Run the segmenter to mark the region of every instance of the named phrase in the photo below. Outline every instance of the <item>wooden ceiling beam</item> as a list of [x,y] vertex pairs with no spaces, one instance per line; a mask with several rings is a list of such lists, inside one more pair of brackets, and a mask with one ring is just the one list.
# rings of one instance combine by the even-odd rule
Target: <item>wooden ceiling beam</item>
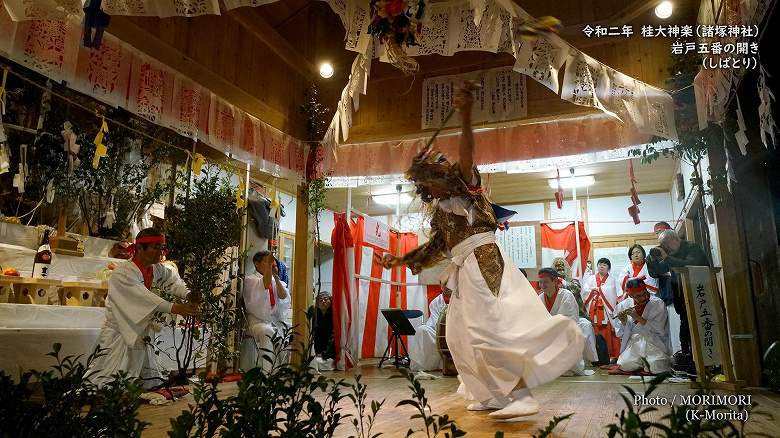
[[291,120],[290,116],[269,105],[250,93],[227,80],[222,76],[173,47],[134,22],[132,17],[116,16],[112,18],[110,30],[112,34],[149,56],[213,92],[222,98],[281,131],[286,132],[294,136],[300,136],[303,132],[298,132],[303,125],[302,120]]
[[243,27],[247,31],[256,38],[266,45],[287,64],[294,69],[308,80],[314,79],[318,71],[314,64],[299,54],[298,50],[283,37],[253,8],[242,8],[229,11],[227,14]]

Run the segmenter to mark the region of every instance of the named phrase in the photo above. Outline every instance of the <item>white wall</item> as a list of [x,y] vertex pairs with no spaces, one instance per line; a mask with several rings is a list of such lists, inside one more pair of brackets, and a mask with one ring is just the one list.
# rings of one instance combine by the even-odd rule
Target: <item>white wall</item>
[[512,221],[541,221],[545,219],[544,214],[544,203],[530,203],[528,204],[501,205],[505,208],[516,211],[518,213],[510,219]]
[[671,222],[675,216],[673,211],[670,193],[656,193],[652,194],[638,194],[641,201],[639,206],[641,223],[635,226],[627,210],[631,203],[630,196],[619,196],[603,198],[592,198],[587,200],[588,222],[588,228],[589,236],[594,237],[598,236],[649,233],[653,232],[653,227],[656,222],[663,221]]

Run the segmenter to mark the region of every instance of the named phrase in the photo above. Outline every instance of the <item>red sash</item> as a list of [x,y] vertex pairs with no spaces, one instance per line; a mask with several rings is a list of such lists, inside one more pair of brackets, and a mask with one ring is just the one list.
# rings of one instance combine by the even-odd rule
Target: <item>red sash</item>
[[[604,294],[602,287],[610,275],[608,274],[602,279],[598,273],[596,276],[596,280],[597,290],[591,291],[585,301],[585,305],[588,310],[591,321],[595,324],[600,324],[607,319],[604,310],[604,306],[608,309],[610,313],[614,310],[611,304]],[[592,300],[594,301],[592,306],[588,306]]]
[[558,293],[558,289],[556,289],[555,293],[552,298],[553,299],[549,300],[547,295],[544,291],[543,293],[546,309],[551,313],[554,304],[557,298]]
[[142,263],[141,263],[139,259],[134,257],[133,260],[134,264],[138,267],[143,276],[144,284],[147,289],[151,289],[153,280],[153,266],[144,267]]
[[270,303],[272,307],[275,306],[275,302],[276,300],[275,295],[273,289],[273,285],[267,289],[269,294],[270,302]]

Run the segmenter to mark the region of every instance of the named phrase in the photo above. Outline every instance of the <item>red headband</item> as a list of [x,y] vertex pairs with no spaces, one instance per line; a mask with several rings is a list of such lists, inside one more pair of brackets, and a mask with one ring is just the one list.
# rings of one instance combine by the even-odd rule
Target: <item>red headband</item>
[[547,272],[539,272],[538,274],[538,278],[547,278],[554,279],[558,277],[553,275]]
[[141,244],[166,244],[165,235],[158,235],[156,236],[145,236],[138,238],[136,238],[135,243],[136,245]]
[[645,285],[642,286],[640,286],[626,289],[627,293],[631,295],[638,294],[647,290]]
[[657,232],[671,229],[671,227],[664,224],[658,224],[654,226],[654,232]]

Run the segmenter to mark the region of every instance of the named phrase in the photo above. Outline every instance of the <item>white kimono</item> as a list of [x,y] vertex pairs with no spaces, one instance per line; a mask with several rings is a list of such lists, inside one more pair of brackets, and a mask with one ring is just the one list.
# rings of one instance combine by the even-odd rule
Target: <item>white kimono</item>
[[609,309],[611,306],[612,310],[616,306],[618,298],[622,295],[622,289],[616,277],[609,275],[606,280],[601,286],[601,290],[602,294],[591,294],[592,289],[597,289],[597,276],[595,275],[586,279],[582,286],[581,295],[585,308],[589,315],[591,314],[591,307],[597,298],[599,298],[609,303],[608,307],[605,303],[605,310],[608,315],[599,323],[608,323],[612,313]]
[[440,294],[432,300],[429,306],[430,315],[424,324],[417,327],[414,337],[414,342],[409,343],[410,368],[415,371],[428,371],[440,369],[442,365],[438,349],[436,334],[437,324],[442,311],[446,306],[443,295]]
[[276,280],[271,280],[271,292],[275,298],[275,305],[271,305],[270,295],[268,290],[264,288],[262,274],[256,272],[246,276],[242,295],[247,313],[247,329],[255,340],[259,355],[254,365],[268,365],[262,359],[263,355],[267,355],[269,351],[273,351],[272,337],[277,333],[281,333],[282,324],[286,325],[287,312],[289,308],[290,296],[282,300],[278,296]]
[[[646,368],[643,359],[649,363],[649,372],[656,374],[671,370],[671,347],[667,311],[663,301],[651,294],[649,300],[641,316],[647,320],[647,324],[639,324],[629,316],[625,325],[621,323],[616,317],[612,322],[617,336],[621,338],[621,353],[617,361],[617,363],[622,371],[634,371]],[[635,305],[633,298],[629,297],[619,303],[615,309],[615,314]]]
[[[586,328],[580,324],[579,307],[575,297],[571,291],[561,288],[558,292],[552,307],[549,311],[550,315],[562,315],[576,322],[586,341],[579,358],[572,368],[563,375],[583,375],[585,367],[584,357],[586,352],[590,359],[592,356],[588,342],[588,336],[594,341],[593,347],[595,350],[595,339],[592,328],[588,323]],[[545,292],[539,294],[540,301],[546,305]],[[589,333],[587,327],[590,327]]]
[[[97,385],[101,386],[112,380],[112,376],[120,371],[126,372],[129,377],[160,378],[161,374],[152,347],[143,341],[147,335],[153,340],[155,336],[152,319],[155,312],[170,312],[172,304],[145,287],[143,275],[137,265],[131,260],[119,265],[113,272],[109,281],[108,295],[106,301],[106,320],[99,335],[97,344],[102,348],[108,348],[107,354],[96,359],[88,372],[88,378]],[[160,264],[155,264],[153,268],[153,289],[158,288],[180,298],[186,298],[189,291],[184,283],[174,271]],[[163,382],[148,379],[144,386],[154,386]]]
[[643,280],[649,292],[654,295],[658,292],[658,281],[656,278],[650,277],[648,270],[647,263],[643,262],[641,266],[634,266],[630,260],[620,273],[620,284],[623,295],[618,299],[621,300],[627,298],[627,295],[625,289],[628,279],[633,278],[639,278]]

